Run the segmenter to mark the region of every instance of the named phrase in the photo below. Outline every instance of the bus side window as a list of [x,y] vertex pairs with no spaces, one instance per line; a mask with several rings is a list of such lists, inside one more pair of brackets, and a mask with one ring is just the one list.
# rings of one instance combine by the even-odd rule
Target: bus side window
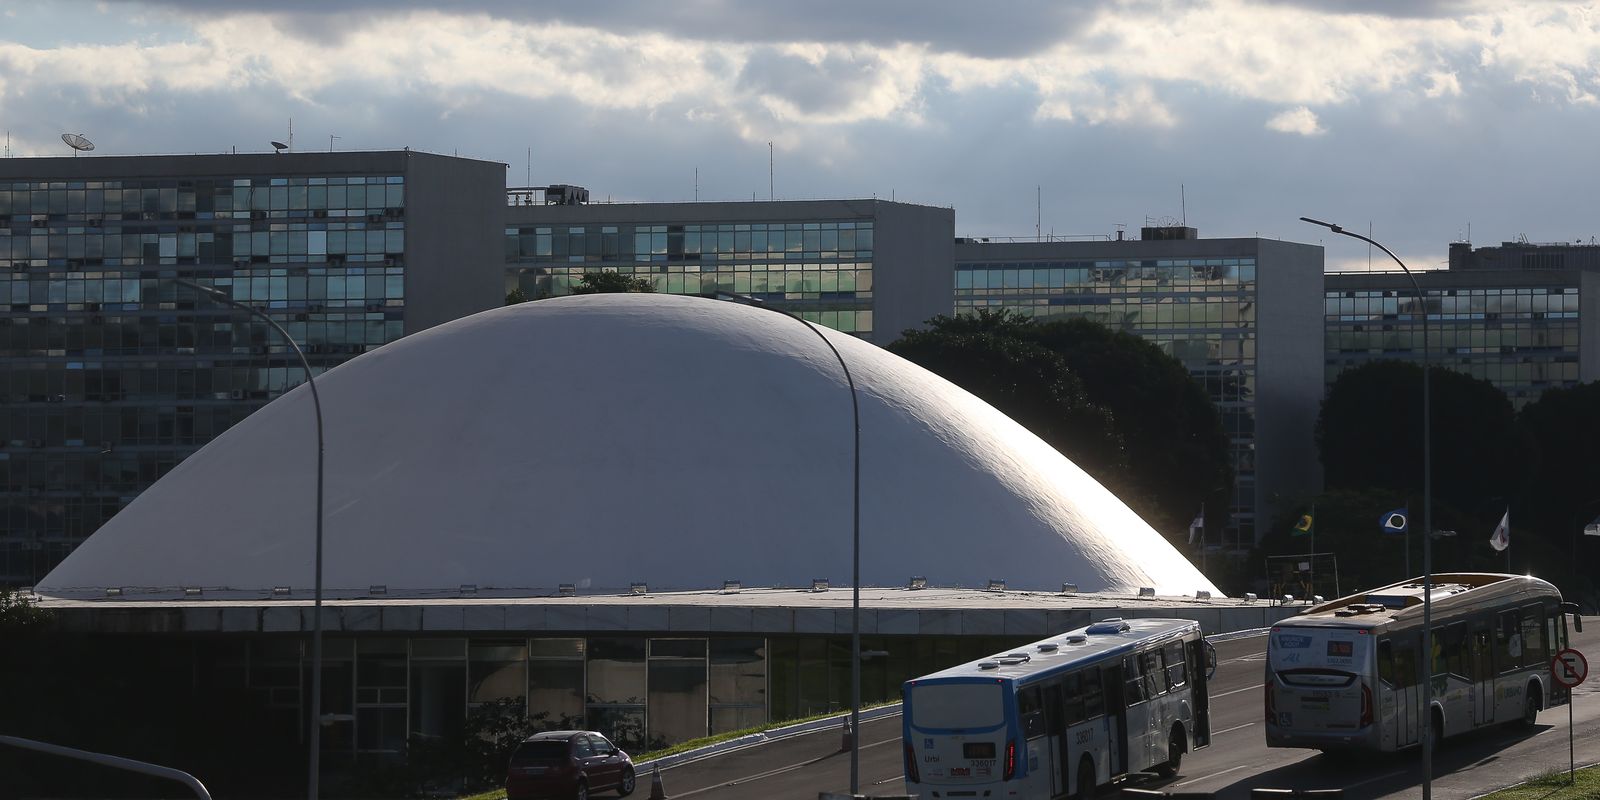
[[1130,706],[1146,699],[1144,681],[1141,674],[1140,667],[1141,659],[1133,656],[1124,657],[1123,668],[1125,683],[1125,702]]
[[1455,623],[1435,629],[1433,639],[1434,645],[1433,675],[1449,673],[1466,676],[1465,657],[1465,623]]
[[1024,737],[1030,739],[1045,733],[1045,720],[1041,702],[1041,695],[1039,686],[1029,686],[1018,691],[1018,709],[1023,729]]
[[1524,667],[1535,668],[1546,666],[1549,660],[1542,635],[1544,628],[1544,610],[1538,606],[1527,606],[1522,609],[1522,640],[1523,656],[1522,663]]
[[1161,653],[1159,649],[1139,654],[1141,671],[1145,680],[1147,697],[1153,698],[1165,693],[1167,689],[1165,672]]
[[1496,652],[1499,671],[1503,673],[1520,667],[1523,649],[1521,631],[1520,614],[1516,609],[1500,612],[1496,635]]
[[1080,673],[1083,696],[1084,710],[1084,719],[1091,719],[1101,716],[1105,713],[1102,679],[1099,669],[1092,667],[1090,671]]
[[[1085,712],[1086,700],[1081,671],[1067,674],[1063,679],[1062,692],[1065,704],[1064,708],[1065,724],[1070,727],[1083,721],[1087,718]],[[1098,680],[1094,680],[1095,689],[1098,690]]]
[[1184,647],[1182,642],[1176,642],[1168,645],[1165,650],[1168,683],[1171,688],[1183,687],[1187,682],[1186,660],[1184,654]]
[[1383,639],[1378,642],[1376,654],[1378,675],[1381,681],[1392,687],[1396,686],[1393,661],[1393,649],[1391,641],[1387,639]]
[[1063,681],[1060,677],[1046,682],[1043,688],[1043,697],[1045,717],[1046,732],[1055,737],[1063,734],[1067,723],[1064,719],[1063,696]]
[[1417,646],[1415,640],[1402,643],[1395,647],[1393,653],[1395,688],[1407,688],[1418,684]]

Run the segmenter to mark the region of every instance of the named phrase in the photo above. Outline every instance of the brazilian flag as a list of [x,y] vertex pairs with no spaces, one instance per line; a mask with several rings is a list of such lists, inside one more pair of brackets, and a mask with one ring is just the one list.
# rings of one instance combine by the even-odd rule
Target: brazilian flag
[[1314,530],[1314,519],[1312,514],[1303,514],[1293,527],[1291,535],[1297,536],[1310,535]]

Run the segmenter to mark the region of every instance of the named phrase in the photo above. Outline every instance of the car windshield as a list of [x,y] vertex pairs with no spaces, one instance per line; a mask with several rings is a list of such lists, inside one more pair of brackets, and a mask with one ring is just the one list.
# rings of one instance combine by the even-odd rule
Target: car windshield
[[523,742],[512,756],[511,765],[518,766],[540,764],[551,764],[565,761],[568,753],[568,745],[566,741],[556,740]]

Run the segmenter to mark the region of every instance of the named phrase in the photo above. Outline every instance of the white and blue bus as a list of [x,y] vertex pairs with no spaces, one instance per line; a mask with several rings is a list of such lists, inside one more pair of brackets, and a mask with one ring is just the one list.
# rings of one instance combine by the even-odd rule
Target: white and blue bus
[[1210,743],[1206,682],[1214,657],[1196,621],[1173,619],[1110,619],[1026,646],[911,680],[903,684],[903,733],[907,792],[928,797],[1022,798],[1026,800],[1087,796],[1122,775],[1148,770],[1176,775],[1184,753]]
[[[1419,745],[1424,724],[1430,725],[1435,742],[1487,726],[1509,723],[1532,726],[1540,710],[1570,702],[1570,692],[1552,681],[1549,661],[1568,642],[1567,616],[1578,626],[1575,604],[1563,602],[1557,587],[1537,578],[1493,573],[1434,574],[1431,586],[1432,654],[1426,658],[1422,647],[1423,583],[1412,579],[1315,606],[1274,626],[1269,634],[1264,692],[1266,744],[1270,747],[1392,751]],[[1425,681],[1432,681],[1431,701],[1424,709]]]

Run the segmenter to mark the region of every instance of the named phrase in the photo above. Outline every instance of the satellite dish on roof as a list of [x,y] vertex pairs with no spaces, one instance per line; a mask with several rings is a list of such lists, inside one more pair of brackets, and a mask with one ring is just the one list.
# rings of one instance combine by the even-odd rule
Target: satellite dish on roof
[[281,153],[288,148],[287,144],[275,140],[270,142],[271,145],[277,153]]
[[62,133],[61,140],[74,150],[74,156],[79,151],[91,151],[95,149],[95,145],[85,137],[79,134],[71,133]]

